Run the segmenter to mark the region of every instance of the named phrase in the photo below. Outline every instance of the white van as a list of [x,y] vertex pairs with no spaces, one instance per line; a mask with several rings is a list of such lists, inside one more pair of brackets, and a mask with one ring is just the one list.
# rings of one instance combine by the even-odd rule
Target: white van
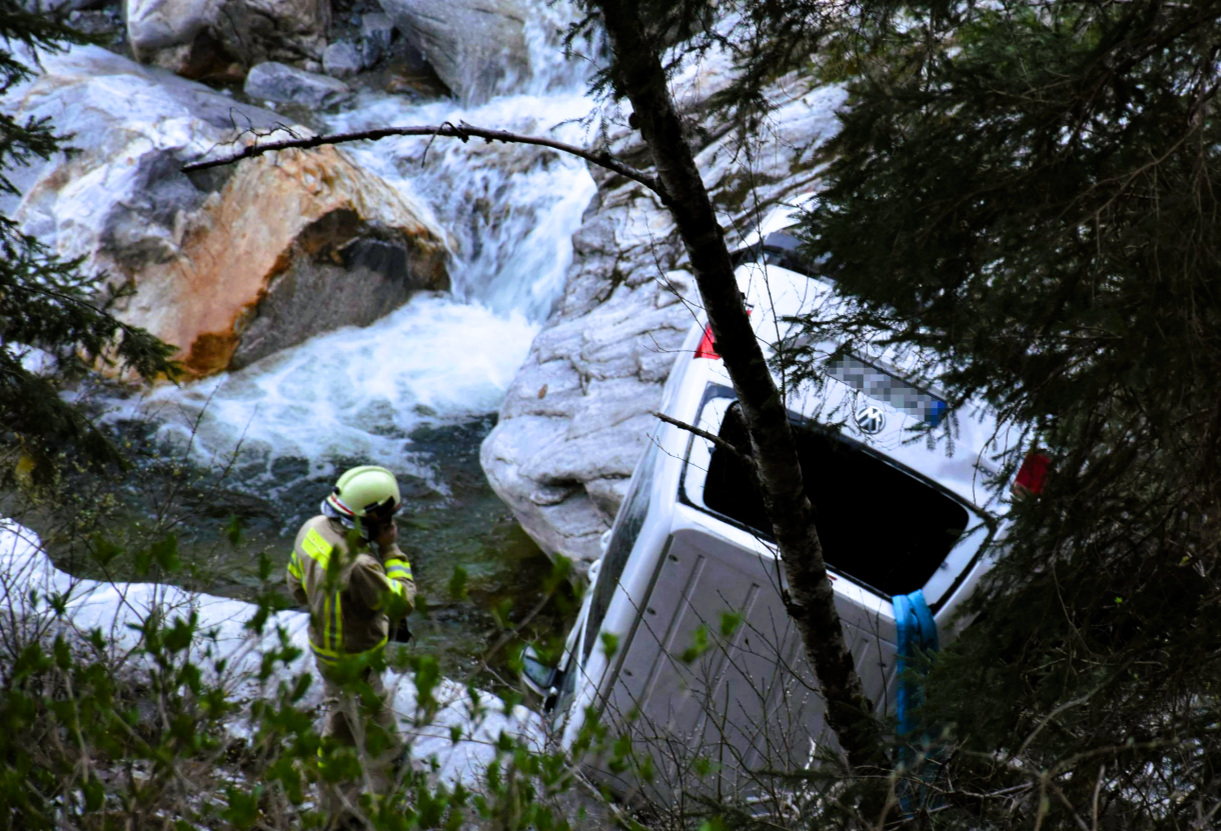
[[[691,795],[692,783],[706,792],[764,800],[770,787],[766,771],[806,766],[815,750],[836,747],[800,637],[780,601],[785,579],[761,501],[750,485],[743,462],[732,452],[677,426],[659,422],[590,576],[591,586],[557,670],[527,659],[527,674],[541,691],[550,691],[551,717],[565,747],[572,748],[588,713],[595,713],[613,737],[630,736],[637,765],[608,764],[606,756],[586,759],[590,774],[621,795],[671,802]],[[897,638],[933,648],[953,635],[950,619],[990,566],[980,550],[1004,528],[1003,507],[983,485],[993,470],[986,448],[996,442],[993,423],[985,416],[957,413],[952,456],[909,429],[922,421],[944,430],[951,418],[935,387],[907,379],[893,353],[844,357],[830,365],[823,384],[783,387],[843,626],[867,693],[880,712],[895,713]],[[796,221],[794,209],[775,211],[749,240],[736,273],[766,354],[787,334],[780,318],[833,300],[828,286],[799,261],[796,240],[783,229]],[[748,446],[729,377],[702,319],[691,329],[667,382],[661,412],[741,448]]]

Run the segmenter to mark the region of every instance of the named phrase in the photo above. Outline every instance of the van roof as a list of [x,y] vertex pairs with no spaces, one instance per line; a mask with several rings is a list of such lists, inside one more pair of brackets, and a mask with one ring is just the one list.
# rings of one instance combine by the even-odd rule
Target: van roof
[[[954,453],[949,453],[944,441],[931,448],[922,422],[927,409],[945,406],[936,379],[938,367],[917,349],[887,346],[838,360],[835,365],[845,367],[842,378],[828,378],[819,389],[812,386],[786,390],[787,406],[801,415],[823,423],[842,425],[844,432],[921,475],[929,477],[974,506],[1000,510],[994,492],[985,487],[987,478],[998,471],[991,456],[1007,447],[1016,430],[998,430],[994,414],[987,407],[961,408],[943,422],[934,421],[933,439],[945,435],[943,430],[952,430]],[[843,308],[830,281],[805,276],[778,265],[757,262],[740,264],[735,273],[751,314],[752,325],[769,361],[775,353],[775,344],[787,341],[829,356],[840,344],[798,340],[799,330],[785,318],[814,312],[833,314]],[[863,435],[852,423],[860,407],[867,402],[881,407],[885,413],[885,428],[875,435]],[[761,224],[756,240],[793,225],[797,208],[787,207],[774,212]],[[843,377],[864,374],[879,382],[880,392],[845,383]],[[721,361],[708,361],[718,383],[730,384]]]

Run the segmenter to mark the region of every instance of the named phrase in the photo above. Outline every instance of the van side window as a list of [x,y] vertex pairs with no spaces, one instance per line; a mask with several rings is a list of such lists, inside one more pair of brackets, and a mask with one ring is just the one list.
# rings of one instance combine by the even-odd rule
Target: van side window
[[[968,525],[969,513],[963,505],[927,482],[867,452],[858,443],[805,424],[793,423],[807,495],[815,509],[817,530],[828,566],[888,596],[909,593],[923,587],[952,549]],[[760,494],[753,488],[743,461],[718,446],[712,450],[702,500],[707,507],[770,538],[770,526]],[[749,443],[739,405],[735,402],[726,412],[719,433],[720,438],[749,454]]]
[[583,656],[587,659],[598,636],[601,624],[627,562],[632,549],[648,515],[650,496],[659,446],[656,436],[650,435],[649,445],[637,466],[632,483],[617,516],[617,521],[606,551],[603,556],[586,627],[586,637],[582,646]]

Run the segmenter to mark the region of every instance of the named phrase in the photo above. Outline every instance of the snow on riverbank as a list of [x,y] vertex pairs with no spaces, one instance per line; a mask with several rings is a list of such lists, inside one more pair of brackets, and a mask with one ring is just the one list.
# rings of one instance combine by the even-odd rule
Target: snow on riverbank
[[[4,627],[74,632],[83,637],[100,629],[112,658],[138,668],[146,657],[141,652],[141,628],[155,609],[160,611],[168,625],[195,612],[199,623],[193,656],[208,681],[220,683],[234,700],[246,703],[303,673],[313,673],[307,633],[308,618],[304,612],[288,611],[272,615],[260,636],[245,627],[258,608],[242,601],[188,592],[173,586],[150,583],[108,583],[74,578],[54,567],[35,533],[9,520],[0,519],[0,596],[6,609]],[[497,697],[483,692],[475,702],[465,688],[451,681],[443,681],[433,693],[441,705],[431,724],[416,727],[416,689],[411,676],[387,672],[386,679],[412,761],[425,770],[435,763],[440,781],[476,787],[495,756],[495,744],[502,732],[523,738],[541,749],[544,729],[540,716],[519,706],[507,713]],[[288,665],[279,664],[264,687],[257,679],[264,654],[280,647],[280,632],[303,654]],[[321,684],[315,682],[299,705],[307,708],[320,704]],[[228,728],[237,737],[248,733],[247,723],[232,723]],[[52,604],[55,597],[64,598],[64,613],[58,620]],[[451,731],[458,726],[462,738],[452,742]],[[222,672],[216,672],[216,661],[224,659]]]

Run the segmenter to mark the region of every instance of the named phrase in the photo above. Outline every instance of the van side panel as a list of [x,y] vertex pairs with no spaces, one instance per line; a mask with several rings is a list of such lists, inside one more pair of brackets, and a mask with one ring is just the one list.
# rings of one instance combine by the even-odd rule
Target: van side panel
[[[688,528],[674,532],[627,643],[620,643],[621,661],[609,687],[603,719],[615,735],[630,734],[635,753],[652,757],[653,783],[632,782],[603,771],[599,774],[623,794],[640,787],[649,798],[672,801],[690,794],[690,783],[701,781],[706,793],[761,795],[770,788],[759,770],[805,767],[813,749],[838,749],[824,722],[825,706],[805,656],[804,645],[781,600],[782,575],[777,563],[700,529]],[[851,647],[870,697],[885,708],[885,693],[893,678],[894,624],[890,617],[870,616],[844,600],[839,605]]]

